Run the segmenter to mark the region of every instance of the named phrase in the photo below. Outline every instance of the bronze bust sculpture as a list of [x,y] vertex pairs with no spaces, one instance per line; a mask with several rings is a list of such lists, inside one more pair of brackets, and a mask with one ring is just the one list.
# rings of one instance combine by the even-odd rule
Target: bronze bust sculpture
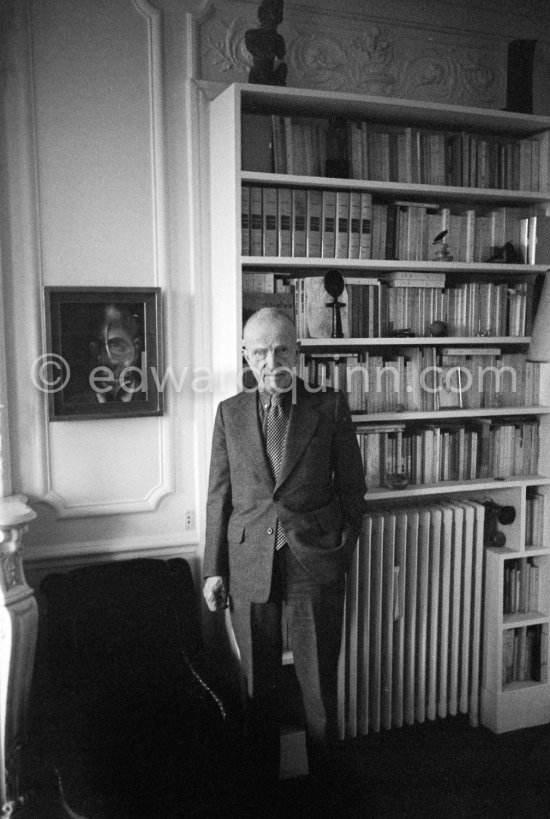
[[249,73],[249,83],[284,86],[286,84],[287,66],[283,61],[286,51],[284,39],[277,31],[277,26],[283,21],[283,0],[262,0],[257,13],[261,28],[245,31],[245,44],[253,59],[253,66]]

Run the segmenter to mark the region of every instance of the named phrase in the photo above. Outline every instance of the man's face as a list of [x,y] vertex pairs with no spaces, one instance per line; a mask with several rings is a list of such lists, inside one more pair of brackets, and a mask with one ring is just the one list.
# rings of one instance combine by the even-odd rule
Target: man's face
[[92,355],[97,361],[97,365],[108,368],[112,373],[113,388],[121,386],[121,374],[126,368],[135,364],[139,350],[138,338],[133,340],[128,330],[120,321],[113,320],[105,322],[98,332],[98,337],[91,343],[90,348]]
[[260,390],[272,394],[276,392],[288,390],[292,383],[294,370],[297,358],[298,346],[294,329],[291,323],[281,318],[253,319],[248,325],[245,332],[243,353],[246,360],[253,372]]

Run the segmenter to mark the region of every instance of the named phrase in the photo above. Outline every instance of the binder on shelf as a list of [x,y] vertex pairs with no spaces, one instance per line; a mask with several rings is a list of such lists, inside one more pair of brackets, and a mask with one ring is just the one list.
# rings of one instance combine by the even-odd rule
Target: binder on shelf
[[277,221],[278,231],[277,254],[282,257],[290,257],[292,254],[292,194],[290,188],[280,187],[277,191]]
[[335,257],[341,259],[345,259],[349,257],[350,208],[350,194],[346,191],[336,191],[336,211],[335,234]]
[[360,238],[359,258],[364,259],[370,259],[372,256],[372,223],[373,219],[372,198],[372,194],[361,192]]
[[360,258],[361,221],[361,193],[357,191],[352,191],[349,195],[349,227],[348,250],[348,256],[351,260]]
[[278,229],[277,212],[278,188],[264,187],[262,191],[263,234],[263,256],[276,256],[278,253]]
[[321,256],[324,258],[335,258],[336,226],[336,192],[332,190],[323,190],[321,194],[322,196],[322,203]]
[[292,248],[291,255],[294,257],[305,257],[307,253],[306,233],[307,213],[307,193],[305,189],[292,189]]
[[316,189],[307,189],[307,233],[306,237],[307,249],[307,257],[321,257],[321,238],[322,216],[322,203],[323,199],[321,190]]
[[246,256],[250,255],[250,187],[246,185],[243,185],[241,191],[241,255]]
[[250,188],[250,256],[263,256],[263,222],[262,199],[262,187],[252,186]]

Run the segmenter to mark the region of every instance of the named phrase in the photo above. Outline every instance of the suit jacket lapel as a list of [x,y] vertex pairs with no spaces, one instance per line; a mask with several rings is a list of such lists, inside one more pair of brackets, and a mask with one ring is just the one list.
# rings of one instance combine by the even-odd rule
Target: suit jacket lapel
[[271,469],[267,456],[263,437],[258,416],[257,393],[255,392],[241,393],[242,409],[239,413],[237,431],[242,447],[243,456],[250,460],[260,475],[264,475],[266,480],[272,487],[274,484]]
[[276,486],[280,486],[290,474],[315,433],[319,422],[319,411],[314,396],[307,393],[301,382],[297,382],[297,400],[292,404],[286,442],[280,474]]

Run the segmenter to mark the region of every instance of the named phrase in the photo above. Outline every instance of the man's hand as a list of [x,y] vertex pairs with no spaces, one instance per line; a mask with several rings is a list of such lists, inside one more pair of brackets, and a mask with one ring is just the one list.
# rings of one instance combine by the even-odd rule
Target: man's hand
[[220,576],[211,576],[206,578],[203,588],[203,596],[210,611],[218,611],[227,607],[228,594],[224,578]]

